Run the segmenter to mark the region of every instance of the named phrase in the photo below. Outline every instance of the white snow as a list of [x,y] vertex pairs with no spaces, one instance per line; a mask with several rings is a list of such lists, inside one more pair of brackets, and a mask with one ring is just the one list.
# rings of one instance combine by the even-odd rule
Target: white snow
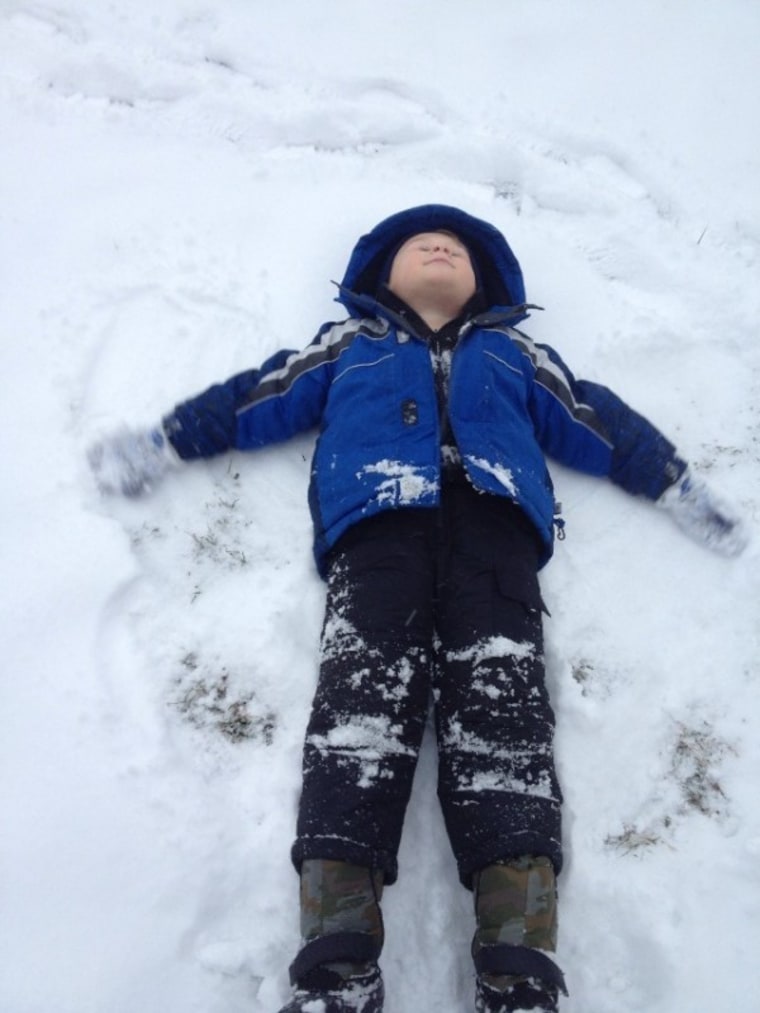
[[468,455],[467,461],[476,469],[484,471],[491,474],[511,495],[517,495],[517,488],[511,470],[498,465],[494,465],[486,459]]
[[[509,237],[526,273],[529,299],[547,308],[522,326],[534,339],[554,344],[578,374],[606,383],[668,433],[711,485],[743,511],[755,536],[744,556],[727,561],[690,542],[665,515],[602,482],[553,468],[568,533],[543,577],[550,686],[559,723],[557,753],[566,802],[566,868],[561,879],[560,959],[572,990],[562,1013],[736,1013],[759,1009],[760,875],[760,573],[757,532],[760,503],[760,202],[757,115],[760,7],[749,0],[649,0],[627,5],[588,0],[385,1],[158,0],[128,5],[96,0],[6,0],[0,6],[0,429],[4,467],[1,558],[3,674],[0,707],[0,1010],[6,1013],[275,1013],[288,995],[287,966],[297,946],[297,880],[288,862],[299,786],[301,745],[315,674],[324,590],[312,567],[306,497],[312,437],[183,469],[142,501],[103,500],[94,492],[84,458],[95,437],[123,424],[152,424],[177,401],[283,347],[305,346],[323,320],[341,318],[332,287],[356,238],[386,215],[420,202],[448,202],[494,222]],[[459,886],[435,799],[435,756],[425,742],[402,845],[400,882],[384,895],[388,1010],[471,1010],[471,897]]]
[[496,636],[487,638],[472,646],[457,650],[448,650],[446,656],[448,661],[471,661],[473,665],[473,671],[477,672],[480,665],[487,660],[510,656],[520,660],[531,659],[536,654],[535,646],[529,642],[518,642],[505,637]]
[[431,475],[398,461],[392,461],[386,459],[364,466],[359,473],[360,478],[366,474],[388,476],[377,485],[376,494],[378,502],[391,504],[395,506],[412,506],[422,501],[430,501],[436,496],[437,486]]

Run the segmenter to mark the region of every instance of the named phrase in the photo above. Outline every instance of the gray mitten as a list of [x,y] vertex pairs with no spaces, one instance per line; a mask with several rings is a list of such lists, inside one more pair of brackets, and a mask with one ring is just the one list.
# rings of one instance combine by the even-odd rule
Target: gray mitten
[[657,502],[690,537],[715,551],[727,556],[735,556],[741,553],[749,542],[749,534],[743,521],[731,506],[717,497],[702,479],[695,477],[688,467],[678,481],[664,492]]
[[169,469],[179,463],[180,459],[172,447],[161,426],[150,430],[133,430],[125,428],[95,443],[88,451],[88,460],[99,489],[106,494],[118,493],[130,497],[135,497],[147,491],[159,481]]

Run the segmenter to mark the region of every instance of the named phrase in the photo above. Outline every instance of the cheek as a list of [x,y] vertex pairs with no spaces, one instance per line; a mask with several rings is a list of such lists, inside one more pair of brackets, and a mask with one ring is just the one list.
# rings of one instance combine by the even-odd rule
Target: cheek
[[471,266],[468,266],[468,269],[462,274],[462,289],[468,291],[470,295],[475,293],[477,286],[475,274]]
[[412,258],[406,258],[402,254],[397,256],[392,265],[388,280],[388,286],[394,291],[401,289],[405,289],[410,281],[414,278],[417,273],[416,264]]
[[404,287],[400,282],[402,274],[394,269],[391,271],[387,281],[388,288],[397,295],[401,294],[400,290]]

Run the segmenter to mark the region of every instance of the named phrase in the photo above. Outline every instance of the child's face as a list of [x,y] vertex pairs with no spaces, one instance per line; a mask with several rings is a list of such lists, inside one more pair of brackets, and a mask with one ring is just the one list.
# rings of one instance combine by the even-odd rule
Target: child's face
[[413,308],[421,300],[429,301],[439,297],[446,306],[454,305],[460,310],[476,292],[476,279],[468,250],[455,236],[444,232],[429,232],[416,235],[405,241],[396,254],[392,263],[388,285],[391,291]]

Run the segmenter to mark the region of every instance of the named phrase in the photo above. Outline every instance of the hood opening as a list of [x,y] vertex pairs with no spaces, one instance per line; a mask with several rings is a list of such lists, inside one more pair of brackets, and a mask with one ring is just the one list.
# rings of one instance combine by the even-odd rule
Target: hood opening
[[354,316],[361,307],[351,299],[351,295],[376,297],[382,283],[386,280],[391,259],[401,244],[415,234],[430,231],[448,231],[453,233],[467,246],[475,267],[478,291],[482,293],[483,302],[490,308],[506,308],[524,305],[525,291],[521,269],[505,238],[495,227],[456,208],[443,205],[422,205],[396,214],[381,222],[359,240],[352,253],[341,285],[338,299]]

